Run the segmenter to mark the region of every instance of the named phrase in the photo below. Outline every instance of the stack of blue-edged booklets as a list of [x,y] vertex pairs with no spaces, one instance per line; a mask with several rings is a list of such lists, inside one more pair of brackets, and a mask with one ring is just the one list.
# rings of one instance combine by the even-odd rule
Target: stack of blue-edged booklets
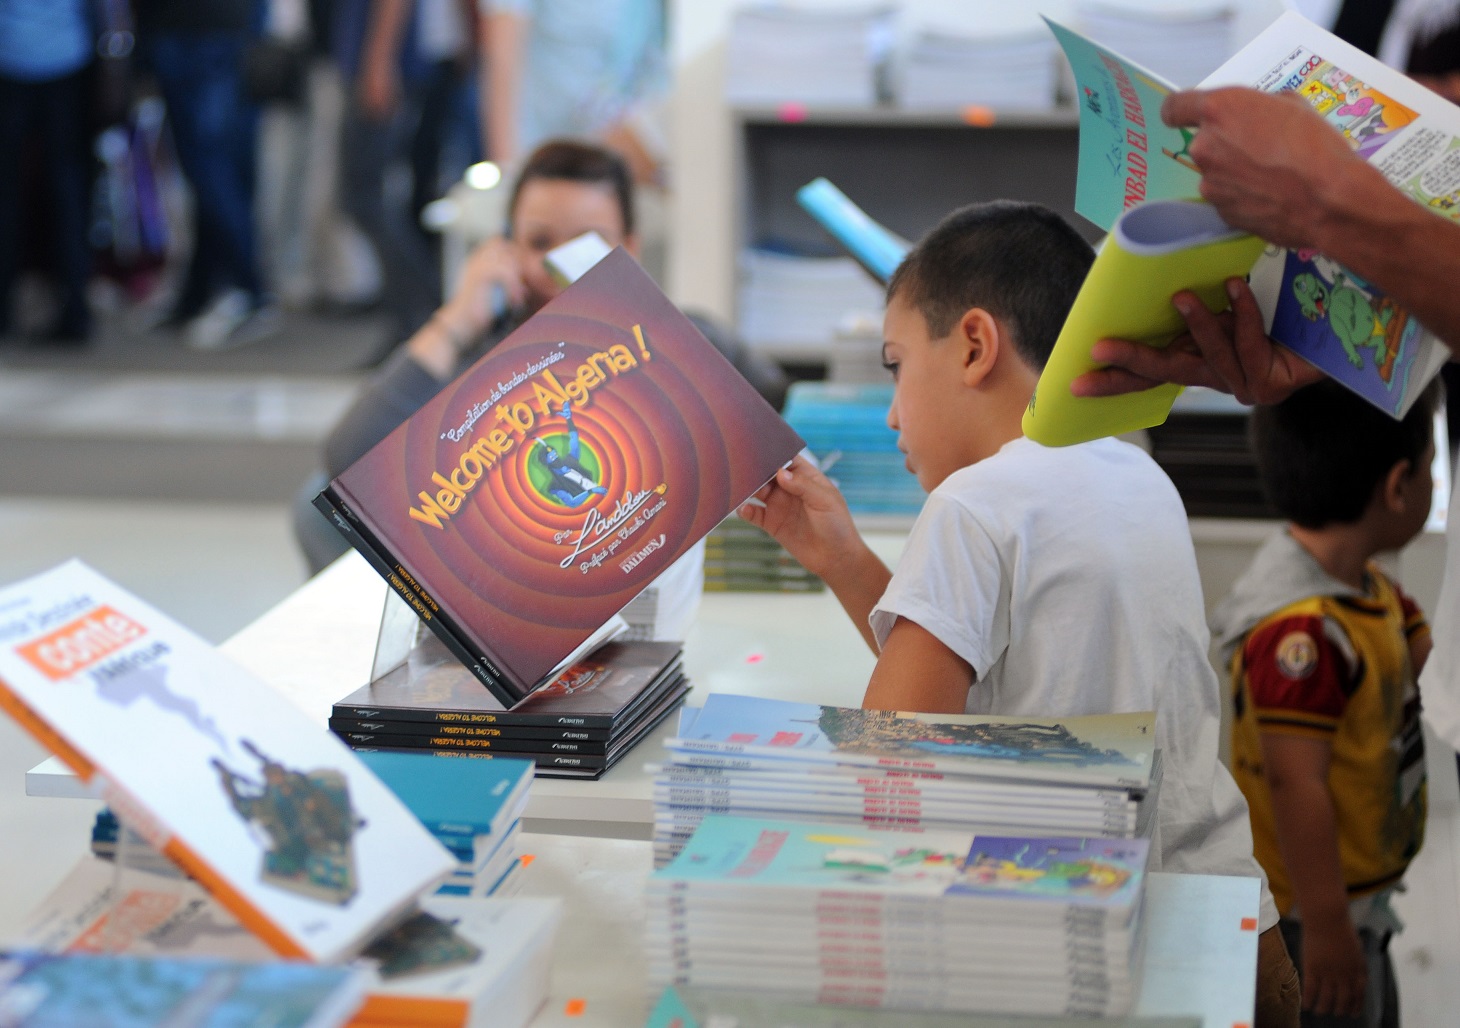
[[742,989],[803,1001],[877,1007],[1043,1015],[1101,1016],[1128,1013],[1137,992],[1148,840],[1071,837],[1016,837],[967,832],[878,832],[800,822],[711,816],[705,820],[676,861],[652,874],[648,887],[648,960],[651,985]]
[[792,386],[784,409],[784,418],[803,438],[839,486],[853,514],[916,516],[926,497],[916,478],[906,470],[904,455],[897,449],[897,434],[887,426],[887,413],[892,397],[893,385],[859,385],[800,381]]
[[360,752],[360,760],[385,783],[458,861],[457,868],[436,891],[446,894],[479,897],[502,893],[521,863],[515,847],[535,768],[531,760],[503,758],[489,761],[442,759],[428,752]]
[[665,741],[671,759],[649,767],[654,776],[656,866],[674,859],[707,816],[786,817],[829,825],[880,830],[970,830],[1015,835],[1075,835],[1118,839],[1149,835],[1160,776],[1159,757],[1153,746],[1154,715],[1148,712],[1056,718],[872,711],[713,693],[702,708],[683,711],[676,737]]

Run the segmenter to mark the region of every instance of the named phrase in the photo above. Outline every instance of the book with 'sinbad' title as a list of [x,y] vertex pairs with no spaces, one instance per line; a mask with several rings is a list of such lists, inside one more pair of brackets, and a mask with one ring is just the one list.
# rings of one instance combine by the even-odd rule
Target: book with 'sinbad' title
[[804,444],[771,407],[669,301],[628,254],[619,249],[605,257],[334,481],[316,503],[502,705],[512,707],[547,682],[589,637],[792,458]]

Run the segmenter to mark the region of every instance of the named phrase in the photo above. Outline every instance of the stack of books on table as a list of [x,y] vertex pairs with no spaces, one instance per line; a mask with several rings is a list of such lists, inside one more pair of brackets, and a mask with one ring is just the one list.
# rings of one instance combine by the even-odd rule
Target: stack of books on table
[[753,348],[776,350],[823,350],[830,346],[848,314],[874,313],[879,319],[884,306],[883,291],[852,258],[843,256],[815,256],[772,247],[754,247],[741,251],[737,325],[741,337]]
[[790,820],[708,817],[676,860],[650,876],[647,952],[651,985],[741,989],[802,1001],[880,1007],[1038,1015],[1104,1016],[1128,1013],[1137,991],[1148,840],[1077,837],[1022,837],[965,831],[877,832]]
[[[83,565],[75,561],[0,591],[7,627],[0,635],[0,705],[65,761],[118,815],[113,862],[88,856],[32,916],[17,945],[67,957],[44,966],[67,967],[73,954],[101,952],[145,960],[140,975],[171,982],[175,957],[278,965],[280,958],[326,966],[372,957],[364,987],[344,1012],[367,1024],[464,1024],[475,1006],[505,1013],[492,1023],[525,1024],[546,997],[552,938],[561,911],[558,901],[469,900],[431,895],[457,862],[359,758],[287,700],[172,620]],[[267,1013],[212,1019],[206,1023],[310,1024]],[[57,983],[57,1002],[86,1001],[87,989],[73,978]],[[166,860],[135,861],[132,830]],[[61,1015],[37,1023],[84,1023]],[[165,1018],[137,1023],[205,1023]]]
[[599,778],[681,702],[690,688],[683,673],[680,644],[662,642],[617,642],[608,644],[563,672],[557,679],[508,711],[435,638],[427,638],[401,667],[334,703],[329,728],[356,751],[431,753],[439,757],[514,758],[534,761],[538,777]]
[[861,6],[815,9],[779,4],[739,6],[732,16],[727,39],[725,92],[728,103],[743,105],[774,105],[788,102],[844,106],[867,106],[876,103],[882,91],[879,82],[893,42],[894,10],[888,6]]
[[1226,61],[1234,52],[1235,7],[1216,4],[1193,4],[1184,8],[1161,2],[1122,3],[1099,0],[1077,0],[1076,11],[1077,27],[1087,36],[1142,67],[1183,88],[1194,86]]
[[[420,908],[365,949],[363,960],[313,970],[363,975],[351,1007],[360,1025],[523,1025],[529,1020],[547,994],[553,939],[562,912],[559,901],[540,899],[463,899],[439,895],[422,898]],[[112,953],[164,968],[202,961],[227,961],[243,967],[307,967],[297,963],[278,965],[276,955],[196,882],[175,872],[161,873],[89,857],[82,859],[24,921],[13,943],[25,949],[69,956]],[[262,1015],[215,1022],[233,1024],[289,1024]],[[47,1024],[91,1023],[62,1019]],[[137,1023],[173,1023],[161,1018]]]
[[443,895],[486,896],[500,893],[521,863],[515,848],[534,773],[534,765],[529,760],[499,759],[490,761],[438,760],[425,751],[361,752],[361,760],[396,794],[431,833],[457,860],[457,867],[437,891]]
[[[836,481],[853,514],[913,517],[920,511],[926,496],[915,476],[907,471],[904,455],[897,449],[897,433],[887,426],[887,412],[894,390],[890,383],[877,385],[840,383],[798,382],[790,388],[783,416],[806,441],[808,447],[828,467],[827,474]],[[834,465],[830,464],[831,455],[837,454]]]
[[619,638],[624,641],[663,641],[684,639],[696,616],[703,587],[704,543],[702,539],[630,601],[617,615],[629,626]]
[[824,582],[806,569],[768,534],[733,515],[710,533],[705,542],[704,591],[709,592],[819,592],[825,589]]
[[684,711],[676,736],[665,742],[671,759],[654,766],[655,860],[658,867],[676,858],[703,821],[712,815],[794,818],[840,826],[931,830],[964,829],[1026,835],[1039,834],[1123,838],[1149,834],[1159,781],[1159,762],[1152,744],[1154,717],[1150,712],[1051,719],[986,715],[939,715],[834,707],[713,692],[702,709]]
[[1045,31],[1007,35],[971,35],[928,29],[915,35],[905,54],[898,104],[904,108],[918,110],[958,110],[975,105],[998,111],[1047,111],[1055,106],[1058,80],[1057,45]]

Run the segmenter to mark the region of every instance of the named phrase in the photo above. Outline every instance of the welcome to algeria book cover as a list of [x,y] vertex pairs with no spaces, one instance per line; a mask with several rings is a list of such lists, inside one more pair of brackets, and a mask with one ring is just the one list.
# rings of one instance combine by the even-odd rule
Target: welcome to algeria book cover
[[337,478],[319,499],[320,506],[450,648],[509,707],[524,698],[570,653],[766,481],[805,444],[668,299],[627,253],[616,249]]

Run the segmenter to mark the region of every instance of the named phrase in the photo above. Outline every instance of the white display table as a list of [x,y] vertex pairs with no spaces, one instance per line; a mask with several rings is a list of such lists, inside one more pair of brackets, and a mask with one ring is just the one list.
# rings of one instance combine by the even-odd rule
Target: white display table
[[[859,705],[875,659],[831,594],[706,594],[685,647],[685,667],[694,689],[688,701],[696,706],[707,691],[718,691],[851,706]],[[387,588],[383,580],[352,551],[223,644],[220,649],[281,691],[323,727],[334,702],[368,682],[377,630]],[[526,816],[529,830],[649,840],[653,823],[652,782],[643,765],[667,757],[661,742],[674,728],[674,715],[599,781],[536,779]],[[57,758],[51,758],[26,773],[26,794],[33,796],[86,796],[86,788]],[[868,535],[870,544],[887,559],[895,559],[905,537],[888,533]]]
[[[555,948],[552,993],[533,1025],[581,1028],[642,1025],[650,1006],[643,953],[644,884],[652,865],[652,784],[642,765],[665,758],[662,741],[673,728],[674,716],[598,782],[538,778],[533,784],[519,851],[535,858],[522,875],[521,894],[563,897],[567,913]],[[695,688],[690,703],[712,690],[814,702],[858,706],[875,659],[830,593],[816,594],[706,594],[685,648],[685,666]],[[1257,880],[1152,874],[1147,909],[1149,939],[1137,1015],[1196,1015],[1207,1028],[1231,1028],[1251,1022],[1255,983],[1256,933]],[[334,702],[367,681],[386,585],[358,556],[350,553],[222,645],[223,651],[271,683],[323,726]],[[54,757],[26,773],[26,793],[33,796],[86,796],[86,787]],[[869,533],[868,540],[885,559],[895,560],[904,536]],[[970,1020],[970,1025],[1004,1025],[1008,1019]]]
[[[522,877],[521,895],[561,897],[565,902],[565,917],[556,940],[551,995],[532,1025],[537,1028],[628,1028],[643,1024],[651,1005],[644,956],[644,884],[653,862],[649,842],[524,834],[518,850],[535,855]],[[1139,1017],[1187,1015],[1200,1017],[1204,1028],[1229,1028],[1251,1024],[1254,1000],[1257,932],[1242,922],[1258,915],[1257,879],[1155,873],[1149,877],[1146,910],[1147,938],[1139,997],[1134,1013]],[[969,1018],[969,1028],[1009,1028],[1012,1018]],[[1106,1025],[1111,1022],[1071,1018],[1069,1025]]]

